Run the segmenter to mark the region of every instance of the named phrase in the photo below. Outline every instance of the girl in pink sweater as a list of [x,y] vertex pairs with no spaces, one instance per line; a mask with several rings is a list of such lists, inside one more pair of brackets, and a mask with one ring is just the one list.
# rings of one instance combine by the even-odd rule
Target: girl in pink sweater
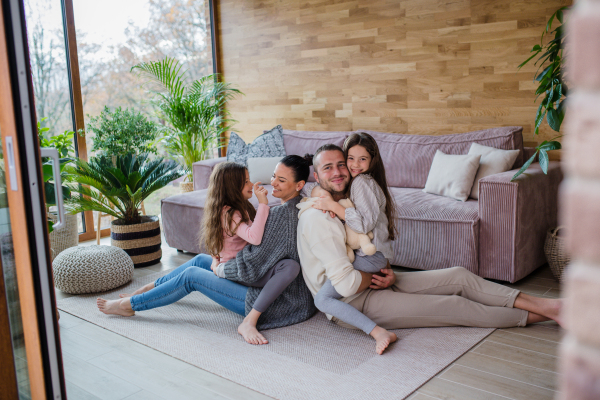
[[[165,306],[179,300],[193,291],[199,291],[225,307],[245,317],[237,330],[249,344],[267,344],[267,340],[256,328],[258,320],[262,314],[300,273],[300,264],[292,259],[280,260],[255,282],[247,283],[237,282],[245,286],[263,288],[250,309],[246,307],[247,289],[240,290],[237,283],[222,280],[222,265],[228,261],[235,262],[236,255],[249,243],[256,246],[260,246],[269,213],[267,190],[257,183],[250,182],[248,171],[244,166],[231,162],[225,162],[217,165],[211,174],[202,223],[202,241],[209,254],[200,254],[161,278],[140,288],[131,294],[122,294],[120,300],[107,300],[99,298],[97,303],[101,313],[131,316],[136,312]],[[249,201],[254,192],[259,202],[257,211]]]

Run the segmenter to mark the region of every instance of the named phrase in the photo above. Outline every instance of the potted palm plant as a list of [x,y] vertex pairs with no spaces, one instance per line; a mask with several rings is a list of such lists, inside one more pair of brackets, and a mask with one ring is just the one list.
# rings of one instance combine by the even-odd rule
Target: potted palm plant
[[191,85],[186,87],[186,77],[182,67],[177,60],[168,57],[161,61],[141,63],[133,67],[131,71],[136,70],[152,85],[150,91],[154,97],[154,102],[157,107],[159,117],[167,122],[162,142],[165,148],[172,158],[180,162],[185,169],[186,175],[181,187],[183,192],[193,190],[192,164],[203,160],[209,156],[211,150],[222,147],[224,143],[224,134],[236,121],[229,118],[229,114],[225,107],[227,101],[242,93],[228,84],[218,81],[216,75],[208,75],[194,81]]
[[67,201],[66,207],[70,212],[97,211],[114,216],[116,219],[111,222],[111,245],[121,248],[131,256],[135,267],[142,267],[158,263],[162,255],[159,216],[143,216],[138,212],[142,201],[152,193],[162,188],[172,181],[183,176],[184,172],[176,162],[158,157],[151,160],[148,153],[109,156],[103,155],[93,157],[88,161],[76,160],[73,167],[67,167],[71,181],[80,185],[71,185],[72,198]]

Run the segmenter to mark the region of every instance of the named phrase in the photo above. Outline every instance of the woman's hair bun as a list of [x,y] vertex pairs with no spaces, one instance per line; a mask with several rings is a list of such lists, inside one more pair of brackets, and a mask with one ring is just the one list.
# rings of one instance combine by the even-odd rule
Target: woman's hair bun
[[312,154],[306,153],[303,157],[305,161],[307,161],[309,166],[312,166],[313,164],[313,159],[314,155]]

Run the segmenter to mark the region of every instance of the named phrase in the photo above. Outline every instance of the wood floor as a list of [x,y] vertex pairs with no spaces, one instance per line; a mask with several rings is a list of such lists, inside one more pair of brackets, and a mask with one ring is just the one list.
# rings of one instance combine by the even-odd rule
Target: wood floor
[[[68,400],[125,399],[131,400],[186,399],[232,399],[257,400],[270,398],[251,390],[63,312],[61,312],[60,329],[68,396]],[[541,323],[522,328],[499,329],[444,370],[408,398],[412,400],[522,399],[526,400],[553,399],[557,393],[557,347],[564,332],[554,323]],[[525,279],[512,286],[534,295],[554,298],[559,296],[559,283],[554,280],[548,267],[544,266]],[[135,275],[140,276],[175,267],[190,259],[193,255],[179,252],[163,244],[163,258],[160,264],[135,270]],[[70,296],[57,290],[57,299]],[[109,244],[107,239],[103,239],[103,244]]]

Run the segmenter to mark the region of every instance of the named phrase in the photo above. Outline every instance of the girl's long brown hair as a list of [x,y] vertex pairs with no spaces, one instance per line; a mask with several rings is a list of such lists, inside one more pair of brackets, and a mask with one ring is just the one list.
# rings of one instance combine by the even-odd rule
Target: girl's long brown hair
[[396,218],[395,203],[389,191],[386,178],[385,170],[376,141],[372,136],[364,132],[352,133],[345,141],[343,145],[343,149],[346,161],[348,157],[348,150],[354,146],[359,145],[366,149],[372,158],[369,168],[365,173],[371,176],[381,188],[385,196],[386,202],[385,212],[388,222],[389,239],[394,240],[396,232],[395,221]]
[[[231,229],[233,217],[237,210],[241,215],[241,222],[247,223],[255,218],[256,211],[250,202],[244,198],[242,190],[246,182],[246,167],[233,162],[225,162],[217,165],[211,174],[205,206],[200,241],[204,243],[209,254],[214,257],[219,256],[224,244],[224,233],[230,236],[234,236],[240,223]],[[226,205],[230,207],[223,218],[223,209]]]

